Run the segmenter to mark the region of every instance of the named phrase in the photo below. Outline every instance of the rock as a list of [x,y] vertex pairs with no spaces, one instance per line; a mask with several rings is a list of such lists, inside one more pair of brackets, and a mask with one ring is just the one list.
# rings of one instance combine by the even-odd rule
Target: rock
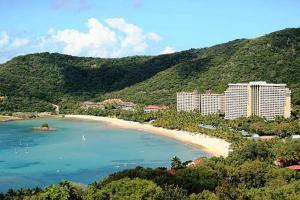
[[35,131],[55,131],[58,129],[47,127],[33,127],[32,130]]

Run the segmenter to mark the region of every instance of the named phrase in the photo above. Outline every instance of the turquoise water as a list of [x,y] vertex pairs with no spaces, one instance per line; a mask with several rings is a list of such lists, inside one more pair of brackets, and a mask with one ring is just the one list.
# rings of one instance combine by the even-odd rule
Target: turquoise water
[[[170,167],[170,158],[177,156],[184,160],[189,160],[204,156],[208,156],[208,154],[193,147],[168,138],[158,136],[147,132],[110,127],[105,124],[98,122],[61,119],[39,119],[33,120],[6,122],[0,123],[0,192],[6,191],[10,188],[33,187],[43,187],[50,184],[58,182],[63,179],[77,182],[85,184],[98,180],[114,172],[138,166],[151,167]],[[44,122],[48,123],[50,127],[57,128],[57,131],[44,133],[31,131],[32,127],[40,126]]]

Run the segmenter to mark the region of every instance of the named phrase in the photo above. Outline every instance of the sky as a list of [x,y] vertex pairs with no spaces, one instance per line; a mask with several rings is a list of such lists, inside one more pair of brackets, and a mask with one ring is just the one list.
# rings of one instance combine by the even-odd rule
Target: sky
[[224,1],[218,0],[0,0],[0,64],[16,56],[39,52],[55,52],[78,56],[103,57],[120,57],[136,55],[155,55],[175,52],[192,48],[203,48],[241,38],[254,38],[268,33],[286,28],[300,28],[300,0],[253,0],[249,1],[239,0],[228,0]]

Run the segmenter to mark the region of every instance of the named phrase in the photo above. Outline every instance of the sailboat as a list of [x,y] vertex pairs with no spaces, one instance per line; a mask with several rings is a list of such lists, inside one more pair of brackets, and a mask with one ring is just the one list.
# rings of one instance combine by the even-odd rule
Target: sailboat
[[86,140],[85,136],[83,134],[82,136],[82,142],[85,142]]

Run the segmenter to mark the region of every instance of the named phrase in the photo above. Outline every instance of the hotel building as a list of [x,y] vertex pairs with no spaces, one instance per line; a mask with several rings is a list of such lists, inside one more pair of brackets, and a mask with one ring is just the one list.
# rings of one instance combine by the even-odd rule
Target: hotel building
[[177,111],[194,111],[199,112],[200,110],[200,96],[197,90],[193,92],[178,92],[177,95]]
[[224,112],[224,95],[207,93],[208,94],[200,94],[196,91],[192,92],[181,92],[177,93],[177,111],[194,111],[199,112],[204,115],[222,113]]
[[291,91],[286,86],[286,84],[269,84],[263,81],[257,81],[257,82],[229,84],[227,90],[222,94],[211,94],[210,92],[206,94],[200,94],[196,91],[192,92],[181,92],[177,93],[177,111],[194,111],[199,112],[204,115],[223,113],[225,114],[225,119],[235,119],[241,117],[249,117],[254,115],[266,118],[267,120],[271,120],[278,116],[282,116],[286,118],[290,118],[291,108]]
[[207,115],[211,114],[224,113],[224,95],[220,94],[213,94],[209,93],[207,94],[201,94],[200,97],[200,104],[201,106],[200,111],[202,115]]
[[254,82],[237,84],[229,84],[228,88],[225,92],[225,119],[234,119],[240,117],[248,117],[254,115],[264,117],[268,120],[271,120],[278,116],[282,116],[286,118],[290,118],[291,108],[291,92],[286,86],[286,84],[269,84],[263,81]]
[[238,118],[244,116],[248,116],[247,112],[248,98],[248,84],[229,84],[229,85],[228,89],[224,92],[225,96],[225,119],[233,119]]

